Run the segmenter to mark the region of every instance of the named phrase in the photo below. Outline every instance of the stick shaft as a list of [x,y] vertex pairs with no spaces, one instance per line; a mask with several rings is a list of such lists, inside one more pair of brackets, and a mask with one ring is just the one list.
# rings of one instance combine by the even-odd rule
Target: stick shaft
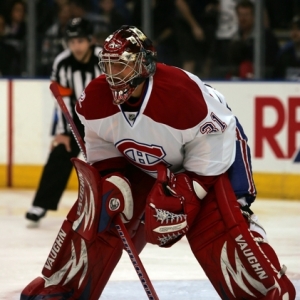
[[149,299],[152,300],[159,300],[151,281],[148,276],[146,271],[141,261],[133,243],[130,238],[127,230],[120,217],[120,215],[117,215],[114,220],[115,226],[122,241],[124,245],[124,248],[127,252],[135,269],[140,280]]
[[70,127],[70,129],[82,153],[84,157],[85,161],[87,161],[85,145],[82,139],[74,122],[69,112],[59,91],[58,85],[55,81],[50,84],[50,89],[52,92],[57,101],[57,102],[61,109],[63,114],[67,121]]
[[[141,261],[133,243],[126,228],[121,219],[119,215],[114,218],[115,226],[126,250],[135,269],[145,291],[147,295],[150,300],[159,300],[154,288]],[[58,89],[58,85],[55,81],[50,84],[50,89],[57,101],[69,125],[73,135],[86,161],[87,161],[85,144],[84,143],[69,112]]]

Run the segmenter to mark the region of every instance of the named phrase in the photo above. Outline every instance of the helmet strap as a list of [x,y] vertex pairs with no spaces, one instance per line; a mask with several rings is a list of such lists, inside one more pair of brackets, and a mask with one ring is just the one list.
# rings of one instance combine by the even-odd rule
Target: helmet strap
[[147,78],[141,76],[137,76],[139,77],[136,77],[131,80],[130,79],[129,85],[130,83],[130,86],[135,88],[146,80]]

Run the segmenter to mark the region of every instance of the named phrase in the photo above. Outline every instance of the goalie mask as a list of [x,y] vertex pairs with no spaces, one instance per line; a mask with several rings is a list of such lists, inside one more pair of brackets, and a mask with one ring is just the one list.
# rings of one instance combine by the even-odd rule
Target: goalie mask
[[128,100],[138,85],[144,81],[149,77],[154,75],[156,68],[156,53],[151,41],[141,30],[133,26],[124,25],[120,29],[116,31],[106,39],[102,50],[99,54],[99,65],[102,72],[106,75],[106,79],[110,86],[113,96],[113,103],[117,105],[121,104]]

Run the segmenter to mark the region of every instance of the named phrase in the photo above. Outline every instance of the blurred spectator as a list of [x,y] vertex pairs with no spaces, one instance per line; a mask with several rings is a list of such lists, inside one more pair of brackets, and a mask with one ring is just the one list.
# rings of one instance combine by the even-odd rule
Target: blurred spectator
[[25,2],[21,0],[17,0],[12,3],[8,19],[6,37],[7,37],[7,41],[19,51],[23,50],[24,41],[26,34],[26,24],[25,20],[26,14],[26,9]]
[[14,0],[5,0],[0,1],[0,14],[4,17],[6,21],[8,20],[11,7]]
[[[131,6],[133,3],[133,1],[131,0],[115,0],[115,6],[118,12],[121,14],[124,19],[126,24],[130,24],[131,22]],[[161,0],[157,0],[159,1]]]
[[26,16],[26,6],[24,1],[20,0],[16,0],[12,3],[8,19],[6,35],[6,43],[14,47],[18,54],[21,65],[21,71],[25,70],[25,64],[26,42],[26,24],[25,20]]
[[6,10],[7,12],[6,6],[7,6],[5,2],[4,1],[0,1],[0,13],[1,17],[4,17],[5,19],[6,15]]
[[204,73],[200,76],[206,77],[208,67],[215,41],[215,33],[217,28],[218,8],[219,0],[205,0],[201,1],[195,0],[175,0],[176,6],[179,13],[175,23],[175,32],[182,68],[193,73],[195,73],[197,62],[202,62],[201,69],[204,68]]
[[70,0],[71,12],[73,18],[76,17],[87,19],[89,21],[93,24],[95,33],[100,32],[106,32],[108,36],[108,34],[112,31],[116,30],[119,26],[123,24],[124,21],[121,15],[117,12],[115,8],[115,4],[114,0],[98,0],[98,12],[89,11],[87,8],[87,4],[84,3],[80,0]]
[[[213,78],[224,78],[228,72],[228,55],[227,50],[228,46],[233,38],[234,38],[238,31],[238,22],[236,10],[237,0],[220,0],[218,22],[218,27],[216,33],[216,46],[214,49],[215,51],[213,55],[213,63],[212,70],[211,74]],[[264,22],[266,27],[269,27],[269,13],[265,8],[264,15]],[[250,1],[255,5],[255,0]]]
[[35,0],[36,2],[37,22],[36,20],[38,34],[43,36],[45,33],[53,23],[57,21],[58,15],[60,11],[62,6],[68,4],[69,0]]
[[265,0],[265,2],[267,9],[269,13],[270,21],[270,27],[273,29],[288,29],[289,23],[293,16],[294,12],[294,4],[295,0]]
[[[152,23],[153,27],[153,33],[151,38],[156,48],[158,56],[158,61],[161,62],[172,65],[179,64],[176,60],[177,54],[176,43],[174,33],[174,28],[173,28],[175,16],[175,6],[173,0],[152,0],[152,11],[151,13],[153,21]],[[140,0],[136,0],[133,2],[132,23],[133,25],[139,28],[142,28],[142,3]],[[150,35],[146,33],[148,36]]]
[[5,19],[3,15],[0,15],[0,76],[19,76],[20,74],[20,67],[19,56],[17,52],[14,47],[6,43],[5,37],[6,29],[6,24]]
[[40,59],[41,64],[40,69],[38,73],[42,76],[48,76],[51,72],[54,59],[58,54],[58,53],[62,52],[65,48],[63,44],[64,36],[67,24],[71,17],[71,12],[69,4],[62,4],[59,8],[57,19],[52,25],[46,32],[44,38],[42,42],[41,57],[41,61]]
[[[126,23],[123,24],[131,24],[131,11],[130,7],[133,1],[131,0],[114,0],[115,9],[117,10],[119,14],[121,14]],[[99,0],[90,0],[91,6],[90,4],[91,8],[90,11],[96,13],[100,12],[99,11]]]
[[[238,31],[228,46],[228,52],[229,73],[226,77],[233,78],[249,79],[253,78],[254,70],[253,62],[254,58],[254,24],[255,20],[254,16],[254,4],[248,0],[242,0],[237,3],[236,10],[238,21]],[[277,40],[269,28],[265,28],[263,33],[265,45],[265,78],[269,78],[272,77],[273,68],[279,48]]]
[[71,12],[72,18],[87,18],[88,12],[88,6],[83,1],[79,0],[71,0],[69,1]]
[[276,63],[274,73],[274,77],[277,79],[300,80],[300,16],[295,16],[292,21],[290,27],[290,41],[286,43],[280,51]]
[[218,25],[216,35],[218,39],[224,39],[229,40],[233,37],[236,32],[238,28],[238,25],[236,13],[235,9],[237,1],[235,0],[220,0],[219,8]]
[[115,6],[115,0],[98,0],[98,13],[87,13],[86,18],[93,24],[94,30],[94,34],[98,45],[102,45],[106,37],[112,32],[118,29],[125,24],[125,21],[121,14],[118,12]]
[[219,6],[218,19],[218,26],[216,32],[216,47],[214,48],[212,69],[210,75],[214,78],[224,78],[226,73],[228,72],[227,57],[227,49],[229,44],[234,36],[238,30],[238,24],[237,17],[235,9],[237,1],[235,0],[220,0]]
[[1,38],[5,37],[6,31],[7,31],[6,22],[4,15],[0,13],[0,36]]

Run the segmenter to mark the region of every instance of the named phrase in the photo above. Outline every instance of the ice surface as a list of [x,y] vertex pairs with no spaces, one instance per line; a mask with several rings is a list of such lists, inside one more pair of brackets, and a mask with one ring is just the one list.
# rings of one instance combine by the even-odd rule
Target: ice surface
[[[29,190],[5,189],[0,191],[0,300],[7,300],[19,299],[20,292],[31,280],[40,275],[41,271],[61,224],[69,209],[78,196],[76,192],[65,191],[58,212],[48,212],[46,217],[42,221],[40,227],[35,229],[30,229],[26,227],[27,222],[24,217],[25,212],[30,206],[35,191]],[[219,298],[192,254],[186,240],[182,239],[179,243],[168,249],[162,249],[153,245],[147,245],[141,255],[141,259],[158,295],[161,300],[186,300],[201,299],[213,300]],[[267,231],[269,240],[279,256],[281,263],[288,267],[287,273],[294,283],[300,295],[300,239],[299,235],[300,221],[300,201],[274,200],[266,200],[258,199],[252,207]],[[112,275],[110,280],[100,299],[111,300],[137,300],[148,299],[126,252],[124,252],[121,260]],[[300,296],[296,297],[300,300]]]

